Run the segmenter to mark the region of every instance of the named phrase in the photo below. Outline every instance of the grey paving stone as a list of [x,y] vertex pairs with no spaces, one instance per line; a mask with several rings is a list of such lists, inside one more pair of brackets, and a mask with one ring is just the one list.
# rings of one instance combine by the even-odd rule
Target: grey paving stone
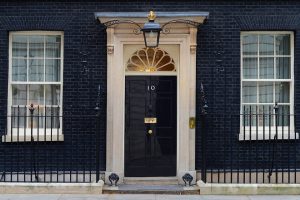
[[300,195],[253,195],[249,196],[249,199],[252,200],[300,200]]
[[109,195],[109,200],[156,200],[156,195],[152,194],[113,194]]
[[59,194],[37,194],[33,195],[29,194],[1,194],[0,196],[0,200],[58,200],[61,195]]
[[0,200],[9,200],[9,197],[5,195],[6,196],[0,195]]
[[59,199],[57,200],[107,200],[109,199],[108,195],[69,195],[65,194],[67,195],[61,195]]
[[200,199],[198,200],[249,200],[248,196],[246,195],[200,195]]
[[197,195],[157,195],[156,198],[156,200],[201,200],[201,196]]

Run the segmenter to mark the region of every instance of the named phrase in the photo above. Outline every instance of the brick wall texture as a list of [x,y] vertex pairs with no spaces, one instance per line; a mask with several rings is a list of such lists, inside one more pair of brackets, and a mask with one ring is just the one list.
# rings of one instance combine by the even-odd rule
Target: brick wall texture
[[[132,12],[140,11],[147,12],[152,9],[156,11],[206,11],[210,13],[209,18],[199,29],[198,35],[197,58],[197,116],[200,115],[200,84],[203,83],[207,95],[208,105],[208,114],[218,113],[223,115],[214,116],[207,124],[207,138],[205,144],[207,163],[209,169],[265,168],[271,164],[273,141],[262,141],[242,142],[238,141],[239,127],[240,97],[240,31],[294,31],[295,45],[294,51],[295,99],[295,114],[300,112],[300,69],[300,2],[295,0],[240,1],[230,0],[194,0],[178,1],[174,0],[158,1],[74,1],[0,1],[0,113],[1,117],[0,126],[0,134],[4,135],[6,123],[8,67],[8,36],[10,31],[51,30],[64,31],[64,71],[63,110],[66,115],[81,115],[94,113],[98,84],[103,88],[101,93],[100,148],[100,161],[101,169],[105,171],[106,115],[106,77],[107,73],[106,46],[106,33],[104,27],[94,18],[94,12],[112,11]],[[33,144],[39,166],[52,170],[68,170],[89,168],[94,169],[96,156],[95,121],[77,118],[71,121],[65,120],[64,125],[65,142],[18,143],[0,143],[0,169],[8,169],[20,167],[30,167]],[[296,141],[278,141],[276,145],[276,164],[278,168],[294,165],[300,166],[300,147]],[[201,169],[202,160],[201,131],[199,116],[196,127],[196,169]],[[296,129],[300,128],[300,118],[296,119]]]

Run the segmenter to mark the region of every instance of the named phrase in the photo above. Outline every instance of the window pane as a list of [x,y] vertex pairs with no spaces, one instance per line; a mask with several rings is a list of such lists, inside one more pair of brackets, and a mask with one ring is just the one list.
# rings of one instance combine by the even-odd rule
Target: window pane
[[251,126],[256,126],[256,120],[257,106],[255,105],[246,105],[242,108],[243,110],[243,124],[245,124],[245,126],[250,126],[251,123]]
[[290,121],[290,107],[287,105],[283,105],[285,106],[279,106],[278,113],[278,125],[281,126],[288,126]]
[[46,128],[51,128],[53,129],[53,133],[57,133],[57,130],[54,130],[60,128],[59,113],[60,112],[59,109],[61,108],[55,107],[46,107]]
[[272,35],[260,35],[259,39],[259,43],[260,55],[274,55],[274,36]]
[[60,48],[61,40],[60,36],[47,36],[45,37],[46,45],[46,57],[51,58],[60,58]]
[[256,79],[257,77],[257,58],[243,58],[243,77],[246,79]]
[[[11,111],[12,119],[12,128],[24,128],[26,126],[26,122],[27,108],[25,107],[13,107]],[[23,132],[21,133],[19,130],[19,134],[25,134]]]
[[45,85],[46,104],[47,105],[57,105],[57,107],[60,103],[60,86],[58,85]]
[[46,65],[45,68],[46,72],[45,76],[46,80],[44,81],[55,82],[59,82],[60,80],[60,60],[58,59],[47,59],[45,64]]
[[29,62],[29,75],[28,77],[29,81],[44,81],[44,60],[42,59],[31,59],[27,62]]
[[[273,126],[274,117],[273,110],[273,104],[272,106],[270,105],[262,105],[264,106],[259,106],[259,117],[258,115],[259,126],[264,126],[266,128],[270,126],[270,125]],[[266,130],[265,134],[269,133]]]
[[12,105],[27,105],[27,85],[12,85]]
[[273,103],[273,83],[267,82],[260,82],[259,85],[259,103]]
[[13,36],[12,37],[12,56],[15,57],[22,57],[26,58],[27,56],[27,36],[21,36],[15,35]]
[[44,103],[44,86],[42,85],[29,85],[29,104],[38,105],[43,105]]
[[243,97],[243,103],[256,103],[257,101],[257,87],[256,82],[244,82],[243,85],[243,89],[242,93]]
[[290,35],[278,35],[280,36],[276,36],[276,54],[279,55],[290,55]]
[[245,37],[244,35],[242,39],[243,51],[243,55],[257,55],[258,47],[258,39],[257,35],[245,35]]
[[290,93],[290,84],[287,82],[281,82],[279,83],[275,83],[275,94],[276,102],[281,103],[289,103],[290,101],[289,95]]
[[27,79],[27,64],[26,59],[13,59],[12,62],[12,81],[26,81]]
[[263,79],[273,79],[274,77],[274,58],[260,58],[260,78]]
[[43,58],[44,56],[44,36],[29,36],[29,58],[34,58],[38,57]]
[[289,79],[291,78],[290,73],[290,58],[284,57],[278,57],[280,58],[276,58],[276,78],[283,79]]

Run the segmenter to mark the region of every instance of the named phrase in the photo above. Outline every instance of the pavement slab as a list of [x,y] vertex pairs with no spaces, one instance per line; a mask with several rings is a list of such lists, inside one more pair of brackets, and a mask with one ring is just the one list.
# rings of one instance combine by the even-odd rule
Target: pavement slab
[[109,199],[107,195],[62,195],[57,199],[60,200],[107,200]]
[[300,200],[300,195],[254,195],[256,196],[252,195],[254,196],[249,196],[249,199],[252,200]]
[[0,200],[58,200],[61,195],[59,194],[36,194],[32,195],[24,194],[0,194]]

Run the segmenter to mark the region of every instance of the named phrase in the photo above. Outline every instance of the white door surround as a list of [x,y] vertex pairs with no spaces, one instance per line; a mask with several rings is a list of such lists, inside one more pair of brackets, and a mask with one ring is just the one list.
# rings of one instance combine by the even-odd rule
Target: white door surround
[[[138,28],[133,24],[123,23],[112,25],[106,22],[114,20],[130,20],[135,22],[142,26],[147,20],[147,13],[132,13],[128,12],[120,13],[101,13],[94,13],[101,23],[108,25],[106,30],[107,32],[107,130],[106,135],[107,139],[106,160],[106,168],[105,177],[107,183],[108,177],[111,173],[116,173],[120,178],[119,182],[123,182],[124,174],[124,151],[125,147],[124,143],[125,127],[124,123],[125,111],[125,80],[124,51],[126,45],[135,45],[139,46],[144,44],[142,33],[138,35],[134,34],[133,29]],[[195,183],[196,179],[195,162],[195,129],[190,129],[189,124],[190,117],[195,117],[196,105],[196,63],[197,27],[191,26],[185,23],[171,23],[167,26],[169,31],[168,34],[161,34],[160,40],[160,44],[179,47],[179,64],[177,65],[178,95],[178,103],[177,107],[178,111],[177,124],[177,175],[179,182],[182,182],[182,177],[185,173],[189,173],[194,177],[193,182]],[[156,22],[162,24],[174,20],[188,20],[200,24],[208,17],[208,13],[200,12],[176,12],[172,13],[164,12],[157,12],[157,17]]]

